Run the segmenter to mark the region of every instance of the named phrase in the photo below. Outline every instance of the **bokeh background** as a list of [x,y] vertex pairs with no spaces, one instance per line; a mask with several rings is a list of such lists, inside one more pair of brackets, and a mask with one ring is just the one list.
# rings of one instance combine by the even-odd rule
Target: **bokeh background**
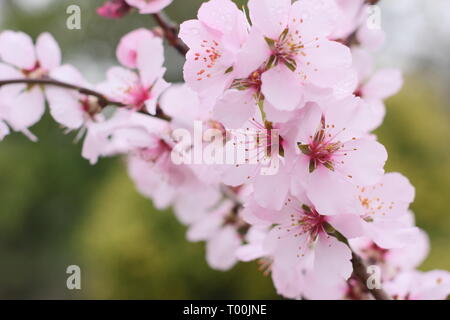
[[[159,212],[153,209],[151,203],[137,194],[125,171],[120,159],[106,159],[93,167],[80,156],[81,145],[74,143],[74,134],[67,135],[47,116],[31,130],[39,137],[39,143],[32,143],[20,134],[13,134],[0,144],[0,298],[39,299],[101,299],[114,298],[137,299],[217,299],[256,299],[277,298],[270,280],[257,270],[257,264],[239,264],[230,272],[213,271],[205,264],[203,244],[186,242],[184,227],[178,223],[170,212]],[[406,83],[400,94],[388,101],[388,112],[384,126],[376,132],[389,151],[388,171],[399,171],[408,176],[417,189],[417,196],[412,208],[417,216],[417,224],[430,234],[432,252],[420,269],[450,269],[450,209],[450,104],[449,70],[450,42],[450,2],[446,0],[385,0],[381,3],[383,23],[387,33],[387,45],[377,54],[379,66],[399,66],[406,71]],[[8,29],[21,30],[35,37],[43,31],[51,31],[63,49],[64,61],[74,64],[93,82],[102,80],[106,69],[115,63],[115,46],[122,35],[138,27],[153,27],[152,18],[135,13],[121,20],[112,21],[98,17],[93,10],[104,1],[97,0],[0,0],[0,30]],[[202,0],[175,0],[167,12],[175,21],[182,21],[194,17]],[[183,60],[172,49],[167,48],[168,81],[180,81]],[[66,267],[73,264],[80,265],[82,272],[82,291],[66,289]],[[82,30],[67,30],[66,25],[66,7],[74,3],[81,7]]]

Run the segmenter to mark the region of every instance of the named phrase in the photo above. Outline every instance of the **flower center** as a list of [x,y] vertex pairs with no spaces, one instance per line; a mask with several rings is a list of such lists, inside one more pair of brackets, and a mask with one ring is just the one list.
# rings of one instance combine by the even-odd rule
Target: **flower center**
[[259,69],[253,72],[252,72],[250,76],[246,78],[242,79],[235,79],[230,87],[239,90],[245,90],[250,89],[254,90],[257,95],[261,92],[261,88],[262,84],[261,76],[264,71],[263,69]]
[[[334,125],[326,125],[324,120],[322,117],[321,128],[315,133],[314,137],[310,137],[310,144],[303,144],[299,143],[297,144],[302,153],[306,155],[310,158],[309,171],[312,172],[320,165],[322,165],[331,171],[335,171],[336,162],[335,155],[345,150],[341,149],[345,146],[339,141],[334,141],[336,136],[340,133],[333,135],[327,132],[327,129],[334,128]],[[345,128],[341,129],[345,131]],[[343,155],[347,155],[345,152]]]
[[272,51],[272,55],[267,64],[267,68],[271,68],[271,67],[280,63],[284,63],[291,71],[295,71],[297,67],[296,57],[300,54],[305,55],[303,51],[305,47],[298,30],[291,32],[287,27],[277,40],[267,38],[265,39],[267,43]]
[[138,84],[136,84],[133,86],[128,88],[127,92],[129,100],[129,104],[133,106],[137,109],[141,109],[144,105],[147,100],[150,99],[150,91],[149,89],[145,89],[142,85]]
[[41,79],[48,75],[48,71],[41,67],[38,61],[32,69],[25,69],[21,70],[25,77],[31,79]]
[[324,231],[324,225],[326,222],[326,216],[321,215],[313,208],[307,205],[303,204],[300,209],[295,209],[295,212],[291,214],[290,218],[291,222],[290,227],[287,231],[296,231],[295,236],[300,236],[306,234],[308,235],[311,242],[315,241],[320,232]]

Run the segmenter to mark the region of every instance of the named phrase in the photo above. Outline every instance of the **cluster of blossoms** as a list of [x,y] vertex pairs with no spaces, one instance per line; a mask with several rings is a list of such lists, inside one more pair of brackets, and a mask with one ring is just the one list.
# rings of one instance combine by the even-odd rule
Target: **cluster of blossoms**
[[[258,260],[263,271],[271,275],[278,294],[293,299],[373,299],[373,292],[355,267],[355,257],[380,271],[379,283],[392,299],[445,299],[450,292],[450,274],[445,271],[420,272],[416,270],[428,253],[428,238],[416,225],[410,208],[415,192],[408,179],[398,173],[384,173],[387,151],[372,132],[382,123],[385,113],[384,100],[397,92],[402,84],[401,72],[391,69],[373,70],[371,52],[383,45],[383,31],[366,24],[370,0],[249,0],[246,11],[242,11],[230,0],[211,0],[202,4],[197,19],[181,23],[179,37],[187,45],[183,84],[169,84],[164,79],[164,48],[160,32],[138,29],[124,36],[117,47],[117,58],[121,65],[108,70],[104,83],[90,85],[72,65],[62,65],[59,47],[49,33],[40,35],[35,44],[25,33],[10,31],[0,32],[0,84],[11,79],[20,80],[0,87],[0,139],[13,129],[35,139],[29,128],[43,116],[46,100],[54,120],[69,130],[79,130],[79,136],[84,138],[82,156],[95,164],[100,157],[125,155],[129,174],[140,193],[151,199],[157,208],[172,207],[180,222],[188,226],[187,237],[190,241],[206,241],[206,260],[212,268],[225,271],[240,261]],[[156,13],[172,1],[111,0],[98,10],[99,14],[113,18],[121,17],[133,7],[144,13]],[[219,161],[231,153],[244,161]],[[114,112],[102,112],[109,105],[116,106]]]

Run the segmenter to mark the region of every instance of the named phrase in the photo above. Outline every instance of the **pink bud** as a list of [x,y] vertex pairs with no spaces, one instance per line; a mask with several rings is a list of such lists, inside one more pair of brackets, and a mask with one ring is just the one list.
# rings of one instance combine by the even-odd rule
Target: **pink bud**
[[115,19],[120,18],[124,16],[128,13],[131,8],[126,2],[125,0],[112,0],[105,2],[102,7],[97,8],[96,12],[101,16],[108,18]]

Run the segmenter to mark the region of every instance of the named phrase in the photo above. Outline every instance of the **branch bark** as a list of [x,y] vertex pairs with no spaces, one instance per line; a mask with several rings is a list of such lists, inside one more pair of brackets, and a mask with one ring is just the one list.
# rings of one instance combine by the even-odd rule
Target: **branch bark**
[[336,238],[340,241],[347,245],[351,249],[352,257],[351,261],[353,268],[353,272],[354,274],[362,284],[372,295],[376,300],[391,300],[390,296],[382,289],[370,289],[368,286],[369,275],[367,272],[367,266],[364,261],[359,255],[354,252],[349,243],[347,238],[329,224],[326,224],[325,228],[328,234]]
[[79,86],[65,82],[50,78],[35,79],[25,78],[18,79],[12,79],[0,80],[0,87],[7,85],[17,84],[40,85],[47,85],[60,87],[77,91],[80,93],[98,98],[99,104],[103,107],[110,105],[120,107],[125,107],[125,105],[121,103],[113,101],[108,100],[104,95],[97,91]]
[[361,257],[359,256],[352,250],[352,258],[353,272],[360,281],[365,285],[372,295],[376,300],[392,300],[389,296],[384,290],[380,289],[369,289],[367,285],[369,277],[368,273],[367,272],[367,266]]
[[178,36],[179,26],[171,21],[163,12],[159,12],[152,15],[156,22],[160,26],[163,31],[163,35],[169,43],[172,46],[183,56],[185,56],[189,50],[189,49],[182,41]]
[[[110,100],[100,92],[87,88],[54,79],[50,78],[35,79],[23,78],[18,79],[12,79],[0,80],[0,87],[7,85],[19,84],[36,85],[45,85],[54,86],[71,90],[74,90],[82,94],[90,96],[96,97],[100,106],[102,109],[108,106],[112,106],[124,108],[128,106],[122,103]],[[164,113],[158,105],[156,110],[156,114],[154,115],[145,112],[146,115],[158,118],[164,120],[169,121],[172,119]]]

